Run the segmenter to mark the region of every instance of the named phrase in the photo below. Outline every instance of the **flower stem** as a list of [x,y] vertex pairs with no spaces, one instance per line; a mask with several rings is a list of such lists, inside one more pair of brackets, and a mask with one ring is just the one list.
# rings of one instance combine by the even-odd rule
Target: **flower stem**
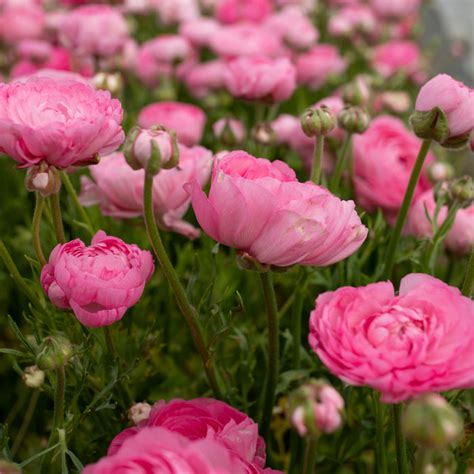
[[311,174],[311,178],[310,178],[312,182],[318,185],[320,184],[320,180],[322,157],[324,148],[324,144],[325,138],[323,135],[318,135],[320,136],[315,137],[315,143]]
[[314,474],[317,456],[317,437],[311,437],[307,439],[304,458],[303,474]]
[[410,177],[401,208],[398,214],[396,223],[391,235],[385,258],[385,266],[383,275],[383,279],[390,279],[392,275],[396,252],[400,239],[402,231],[413,197],[423,166],[424,162],[429,150],[432,141],[429,139],[423,141]]
[[340,182],[345,161],[350,148],[352,134],[347,133],[345,138],[341,152],[337,158],[336,167],[332,178],[330,184],[330,189],[334,194],[338,193]]
[[373,400],[374,410],[376,422],[376,456],[377,474],[387,474],[387,464],[385,448],[384,416],[385,407],[379,400],[379,395],[374,390],[373,395]]
[[268,367],[263,406],[260,423],[262,436],[266,439],[269,433],[275,397],[279,368],[279,325],[278,312],[275,293],[273,285],[272,276],[270,272],[262,272],[260,275],[267,315],[268,335]]
[[474,246],[471,251],[470,259],[469,260],[467,270],[462,288],[462,293],[464,296],[471,297],[473,293],[474,287]]
[[62,182],[64,183],[66,190],[72,200],[75,207],[80,215],[83,222],[86,226],[92,237],[95,234],[94,227],[91,220],[89,215],[81,204],[75,189],[67,173],[63,171],[61,174],[62,178]]
[[430,459],[431,455],[431,453],[429,449],[422,447],[418,447],[416,454],[416,460],[414,469],[413,473],[416,474],[424,474],[428,463]]
[[14,457],[18,451],[28,430],[31,421],[34,414],[41,390],[35,389],[32,394],[26,412],[19,430],[15,438],[15,440],[11,450],[12,457]]
[[51,209],[53,221],[54,228],[57,242],[60,243],[64,243],[66,239],[65,238],[60,203],[59,197],[59,193],[56,193],[52,195],[51,194],[50,199]]
[[36,201],[33,218],[32,227],[32,231],[33,243],[36,254],[39,261],[42,267],[47,263],[43,252],[41,244],[40,231],[41,219],[43,211],[45,198],[38,193],[36,193]]
[[153,177],[150,173],[146,172],[144,186],[144,214],[146,227],[151,244],[165,276],[172,288],[179,308],[184,317],[189,328],[194,342],[202,361],[209,384],[216,398],[222,399],[222,394],[219,386],[213,361],[206,347],[201,329],[196,317],[196,312],[189,301],[185,291],[173,266],[167,254],[165,249],[157,227],[153,210]]
[[408,464],[406,448],[406,439],[403,432],[402,427],[402,420],[403,404],[397,404],[392,407],[395,435],[396,447],[396,451],[398,470],[398,474],[408,474]]

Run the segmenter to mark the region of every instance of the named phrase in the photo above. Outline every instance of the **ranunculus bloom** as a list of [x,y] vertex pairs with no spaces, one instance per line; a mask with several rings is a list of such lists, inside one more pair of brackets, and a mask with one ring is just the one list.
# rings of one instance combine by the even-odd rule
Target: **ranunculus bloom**
[[[421,146],[421,142],[416,136],[406,129],[402,121],[396,118],[388,116],[381,116],[372,121],[367,131],[363,134],[353,136],[353,177],[356,197],[356,201],[371,213],[377,208],[381,208],[390,223],[394,221],[402,203],[411,173]],[[432,187],[426,175],[426,167],[434,158],[430,152],[425,161],[424,169],[415,189],[414,201],[425,191]]]
[[222,445],[211,439],[202,439],[195,441],[191,441],[187,438],[175,432],[159,427],[141,429],[135,436],[128,438],[116,453],[104,457],[96,463],[85,467],[83,474],[121,474],[126,472],[133,473],[200,474],[246,474],[245,466]]
[[213,60],[193,65],[186,73],[183,78],[186,85],[192,95],[197,98],[201,98],[205,97],[212,92],[224,88],[224,74],[226,70],[226,65],[224,61],[218,60]]
[[160,22],[166,25],[178,24],[198,18],[200,16],[198,0],[150,0],[154,8],[155,8],[160,20]]
[[146,283],[152,276],[154,269],[153,259],[150,252],[141,250],[136,244],[127,244],[117,237],[107,236],[104,231],[98,231],[87,248],[82,241],[77,239],[64,244],[58,244],[52,251],[48,262],[43,268],[41,274],[41,284],[53,304],[60,308],[72,310],[79,321],[86,326],[91,327],[108,326],[121,319],[127,310],[136,303],[142,295]]
[[[454,222],[446,237],[445,242],[446,247],[455,254],[462,255],[469,254],[474,244],[474,203],[468,207],[457,211]],[[423,195],[419,197],[411,207],[408,216],[406,231],[407,233],[416,235],[418,237],[432,237],[433,233],[432,225],[427,216],[428,215],[433,220],[436,206],[432,190],[428,190]],[[438,227],[442,225],[447,216],[448,210],[444,205],[439,211],[437,222]]]
[[322,266],[329,265],[345,258],[358,249],[367,236],[367,229],[361,223],[352,201],[343,201],[331,194],[325,189],[309,182],[301,183],[297,181],[294,171],[282,162],[255,158],[242,151],[236,151],[228,154],[215,163],[209,196],[208,198],[197,183],[189,183],[186,188],[192,197],[192,204],[199,223],[206,233],[219,242],[248,254],[261,263],[283,267],[295,264]]
[[474,128],[474,91],[462,83],[457,81],[447,74],[440,74],[429,80],[420,90],[416,102],[415,107],[417,111],[430,111],[435,107],[439,107],[446,114],[450,135],[452,137],[463,135]]
[[0,11],[0,40],[10,44],[14,44],[26,39],[36,39],[43,35],[45,28],[45,14],[39,5],[32,2],[24,4],[6,4],[2,11]]
[[293,93],[296,86],[296,72],[294,67],[287,58],[273,59],[262,57],[242,57],[229,62],[226,70],[224,74],[224,81],[227,88],[232,95],[238,98],[242,98],[248,100],[258,100],[272,103],[286,101]]
[[316,309],[311,313],[309,342],[312,348],[330,371],[346,382],[353,385],[367,385],[381,392],[383,401],[395,403],[428,392],[436,392],[459,388],[472,388],[474,384],[474,359],[471,354],[474,343],[474,301],[461,295],[460,291],[431,276],[424,274],[409,274],[401,280],[399,295],[395,296],[392,282],[380,282],[359,288],[345,287],[320,295],[316,301]]
[[375,30],[377,22],[371,8],[365,5],[352,5],[344,8],[337,12],[329,21],[328,29],[331,35],[336,36],[351,36],[358,32],[365,33],[371,33]]
[[273,10],[271,0],[219,0],[215,14],[217,19],[222,23],[229,24],[245,21],[255,22],[258,23],[264,20]]
[[190,104],[168,101],[151,104],[143,108],[140,113],[138,119],[138,124],[143,128],[149,128],[155,125],[161,125],[176,132],[178,140],[182,143],[188,146],[192,146],[196,144],[201,140],[206,120],[206,114],[198,107]]
[[338,50],[335,46],[327,44],[321,44],[315,46],[308,52],[299,56],[296,61],[297,77],[298,83],[306,85],[312,89],[317,89],[323,85],[330,76],[334,76],[342,74],[345,70],[347,66],[346,60],[341,57]]
[[201,17],[188,21],[180,25],[179,34],[196,47],[207,47],[209,46],[212,35],[220,29],[219,23],[215,19],[204,17]]
[[421,64],[420,66],[421,56],[420,51],[416,43],[409,41],[402,41],[394,40],[381,45],[374,48],[372,62],[374,69],[384,77],[389,77],[397,73],[404,72],[408,77],[416,78],[416,74],[420,72]]
[[89,162],[97,154],[105,155],[115,150],[123,142],[124,134],[120,125],[123,113],[119,100],[111,98],[110,93],[106,91],[97,91],[73,74],[56,71],[51,71],[15,81],[8,84],[0,84],[0,151],[12,157],[20,167],[28,167],[44,161],[58,168],[64,168]]
[[420,0],[371,0],[372,5],[377,14],[385,18],[403,18],[416,12],[420,5]]
[[129,38],[128,26],[124,18],[118,11],[111,7],[106,5],[88,5],[77,8],[73,10],[63,18],[59,28],[59,35],[62,43],[76,55],[83,56],[97,56],[108,57],[120,53],[125,44]]
[[[165,230],[169,230],[182,234],[191,239],[199,237],[199,230],[182,219],[189,207],[190,198],[183,188],[183,184],[196,179],[199,186],[203,187],[209,179],[212,162],[212,152],[202,147],[194,147],[190,148],[180,145],[180,167],[167,170],[161,170],[153,179],[153,206],[158,225]],[[126,162],[122,153],[114,153],[99,163],[89,168],[93,181],[82,177],[81,203],[87,206],[99,204],[102,214],[122,219],[138,217],[143,214],[143,200],[144,170],[135,171]]]

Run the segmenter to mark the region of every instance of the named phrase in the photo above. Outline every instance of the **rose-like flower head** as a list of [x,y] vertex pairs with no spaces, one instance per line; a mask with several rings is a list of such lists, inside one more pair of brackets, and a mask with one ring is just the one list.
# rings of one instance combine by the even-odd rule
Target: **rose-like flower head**
[[271,162],[265,159],[256,158],[242,151],[234,151],[215,162],[210,190],[208,198],[197,183],[189,183],[185,187],[192,197],[192,204],[198,221],[205,232],[218,242],[245,252],[262,264],[284,267],[296,264],[323,266],[342,260],[357,250],[366,238],[367,230],[361,223],[352,201],[343,201],[334,196],[325,189],[310,182],[302,183],[297,181],[294,171],[281,161]]
[[380,282],[363,287],[344,287],[332,292],[323,293],[316,299],[316,308],[311,312],[309,341],[312,348],[330,371],[346,382],[353,385],[367,385],[381,392],[383,401],[393,403],[412,398],[422,393],[443,391],[458,388],[472,388],[474,384],[474,359],[471,354],[474,343],[474,301],[461,295],[460,291],[431,276],[423,274],[409,274],[401,280],[399,295],[395,295],[393,285],[389,282]]
[[215,16],[222,24],[229,24],[248,21],[258,23],[262,21],[271,13],[273,8],[271,0],[218,0]]
[[374,48],[373,57],[373,66],[375,70],[385,78],[389,77],[397,73],[403,72],[409,77],[414,77],[420,70],[421,54],[417,44],[411,41],[402,41],[394,40],[380,45]]
[[20,167],[29,167],[44,161],[59,169],[86,164],[93,161],[96,155],[105,155],[117,149],[124,139],[124,134],[120,125],[123,113],[119,100],[111,98],[110,93],[106,91],[97,91],[73,74],[56,72],[49,72],[32,76],[6,84],[0,84],[0,151],[12,157]]
[[41,273],[41,284],[53,304],[60,308],[72,309],[78,320],[87,327],[108,326],[121,319],[129,307],[133,306],[141,297],[146,283],[152,276],[154,268],[153,260],[150,252],[141,250],[136,244],[129,245],[118,238],[106,235],[104,231],[99,231],[94,237],[90,246],[86,247],[82,241],[77,239],[64,244],[58,244],[53,250]]
[[296,85],[296,72],[294,67],[288,59],[282,58],[273,60],[265,57],[242,57],[229,62],[228,66],[224,74],[224,81],[227,88],[234,97],[241,98],[248,100],[259,100],[273,103],[287,100],[294,92]]

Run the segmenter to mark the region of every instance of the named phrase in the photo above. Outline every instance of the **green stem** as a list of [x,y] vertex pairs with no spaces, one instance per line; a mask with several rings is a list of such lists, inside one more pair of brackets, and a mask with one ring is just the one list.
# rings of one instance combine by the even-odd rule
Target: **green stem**
[[315,143],[311,174],[311,178],[310,178],[312,182],[318,185],[320,184],[320,178],[322,158],[324,146],[325,137],[322,135],[318,135],[320,136],[315,137]]
[[340,181],[342,174],[346,157],[350,148],[352,134],[347,133],[345,138],[341,152],[337,158],[336,167],[332,178],[330,184],[330,189],[334,194],[338,193]]
[[408,474],[408,464],[406,446],[406,439],[403,432],[402,425],[402,420],[403,404],[395,404],[392,408],[394,427],[395,431],[396,451],[398,471],[399,474]]
[[78,196],[74,187],[66,171],[61,173],[62,178],[62,182],[63,182],[67,192],[72,200],[75,207],[77,211],[80,215],[83,222],[86,226],[92,237],[95,233],[94,228],[90,217],[80,202]]
[[261,281],[265,303],[267,316],[268,336],[268,362],[267,377],[265,389],[260,423],[262,436],[268,441],[267,437],[269,433],[275,398],[279,367],[279,325],[277,303],[272,278],[272,274],[268,272],[259,273]]
[[464,296],[471,297],[473,293],[474,287],[474,248],[473,246],[471,253],[466,273],[464,281],[462,288],[462,293]]
[[387,474],[387,463],[385,447],[384,414],[385,410],[385,406],[379,401],[379,397],[378,393],[374,391],[373,394],[373,400],[374,410],[376,422],[376,448],[375,450],[376,454],[377,474]]
[[391,235],[385,259],[385,266],[383,276],[384,280],[391,278],[395,259],[396,252],[400,239],[402,231],[412,200],[423,166],[424,162],[429,150],[431,144],[431,140],[424,140],[421,146],[419,153],[412,171],[401,207],[397,217],[396,223]]
[[[295,300],[292,309],[292,335],[293,339],[292,358],[292,369],[297,371],[300,367],[301,342],[302,332],[302,311],[307,285],[307,280],[306,275],[303,271],[303,277],[295,292]],[[280,312],[280,318],[281,316],[281,310]]]
[[206,347],[201,329],[196,318],[196,312],[189,301],[185,291],[173,266],[167,254],[165,249],[157,227],[153,210],[153,177],[150,173],[146,172],[144,186],[144,213],[146,228],[151,243],[162,270],[173,290],[179,308],[184,317],[189,328],[194,342],[202,361],[209,384],[216,398],[222,399],[222,394],[218,382],[213,361]]
[[63,243],[66,241],[64,231],[61,212],[60,202],[59,197],[59,193],[56,193],[50,196],[51,211],[53,219],[53,223],[57,242],[59,243]]
[[32,227],[32,235],[35,252],[40,263],[42,267],[47,264],[42,248],[41,244],[40,231],[41,219],[43,211],[45,199],[37,191],[36,196],[36,201],[33,218]]
[[317,455],[317,437],[311,437],[307,439],[305,451],[303,469],[302,474],[314,474],[315,470]]
[[416,455],[416,460],[414,469],[413,474],[424,474],[426,470],[426,467],[430,459],[431,455],[431,453],[429,449],[420,446],[417,450]]
[[19,430],[15,438],[15,440],[11,450],[11,454],[13,458],[14,458],[19,449],[28,430],[31,421],[34,414],[41,390],[35,389],[32,394],[26,412]]

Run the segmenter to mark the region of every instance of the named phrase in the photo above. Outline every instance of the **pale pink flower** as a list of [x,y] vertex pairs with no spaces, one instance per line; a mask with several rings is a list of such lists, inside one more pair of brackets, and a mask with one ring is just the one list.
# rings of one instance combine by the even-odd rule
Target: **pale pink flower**
[[124,134],[120,125],[123,113],[119,100],[112,99],[109,92],[95,90],[76,74],[59,71],[47,71],[6,84],[0,84],[0,150],[15,160],[20,167],[28,167],[44,161],[58,168],[81,165],[89,162],[98,154],[105,155],[117,149],[124,139]]
[[0,11],[0,40],[10,44],[14,44],[26,39],[37,39],[44,35],[45,27],[45,15],[43,9],[37,4],[28,2],[24,4],[7,3],[4,8]]
[[329,265],[345,258],[357,250],[366,238],[367,230],[361,223],[352,201],[343,201],[331,194],[325,189],[309,182],[301,183],[297,181],[294,171],[282,162],[255,158],[242,151],[236,151],[228,154],[215,163],[209,196],[205,195],[197,183],[190,183],[185,187],[192,197],[192,203],[198,221],[205,232],[218,242],[246,253],[260,263],[284,267],[296,264],[320,266]]
[[245,138],[246,132],[244,124],[240,121],[235,119],[227,118],[221,118],[213,124],[212,128],[215,136],[219,138],[224,131],[228,127],[234,138],[237,143],[241,143]]
[[197,47],[209,47],[212,36],[220,29],[219,23],[212,18],[200,17],[181,24],[179,31],[180,35],[188,40],[192,44]]
[[138,302],[143,293],[146,282],[151,278],[154,270],[153,260],[150,252],[142,250],[134,244],[127,244],[117,237],[108,236],[100,230],[93,238],[90,246],[86,247],[82,241],[77,239],[64,244],[58,244],[52,251],[48,262],[43,268],[41,274],[41,284],[53,304],[60,308],[72,310],[79,321],[86,326],[91,327],[108,326],[121,319],[129,308]]
[[149,0],[154,7],[159,17],[160,22],[166,25],[178,24],[198,18],[200,16],[198,0]]
[[311,313],[309,342],[312,348],[330,371],[347,383],[354,385],[367,385],[381,392],[383,401],[393,403],[412,398],[422,393],[446,391],[451,389],[470,388],[474,387],[474,359],[471,354],[474,343],[474,301],[461,295],[460,291],[431,276],[423,274],[409,274],[402,279],[397,297],[391,282],[380,282],[359,288],[345,287],[320,295],[316,301],[316,309]]
[[420,72],[421,66],[421,55],[417,44],[411,41],[404,41],[394,40],[378,46],[374,48],[372,63],[374,69],[384,77],[389,77],[397,73],[403,72],[409,77],[416,77],[416,74]]
[[206,120],[206,116],[202,109],[196,106],[186,103],[167,101],[154,103],[147,106],[142,109],[138,117],[138,124],[143,128],[149,128],[155,125],[161,125],[176,132],[178,140],[182,143],[188,146],[192,146],[200,142],[203,132]]
[[219,0],[217,6],[215,14],[217,19],[224,24],[231,24],[246,21],[259,23],[263,21],[268,15],[270,15],[273,9],[271,0]]
[[256,100],[273,103],[287,100],[293,93],[296,87],[296,72],[294,67],[287,58],[273,59],[262,57],[242,57],[229,62],[226,70],[224,74],[224,81],[227,88],[234,97],[241,98],[247,100]]
[[401,19],[414,13],[415,13],[421,4],[421,0],[371,0],[371,4],[378,15],[384,18],[399,18]]
[[375,30],[377,23],[371,8],[365,5],[352,5],[344,8],[337,12],[330,20],[328,25],[328,29],[331,35],[338,37],[351,36],[358,32],[366,34],[371,33]]
[[224,61],[218,60],[213,60],[193,65],[182,78],[193,97],[199,98],[203,98],[213,92],[224,88],[224,74],[226,70],[226,65]]

